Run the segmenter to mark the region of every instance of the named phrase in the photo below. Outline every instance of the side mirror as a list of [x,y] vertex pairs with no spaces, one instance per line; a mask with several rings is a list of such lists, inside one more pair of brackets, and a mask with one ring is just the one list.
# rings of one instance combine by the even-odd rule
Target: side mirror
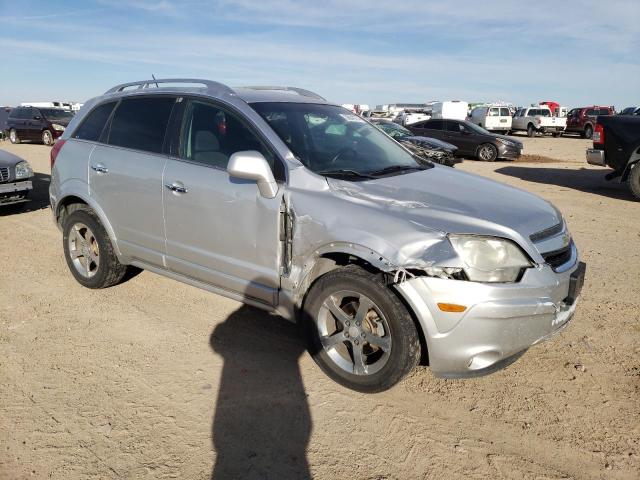
[[232,177],[256,181],[259,190],[261,195],[266,198],[274,198],[278,190],[278,187],[270,167],[263,155],[257,151],[240,151],[231,155],[227,167],[227,173]]

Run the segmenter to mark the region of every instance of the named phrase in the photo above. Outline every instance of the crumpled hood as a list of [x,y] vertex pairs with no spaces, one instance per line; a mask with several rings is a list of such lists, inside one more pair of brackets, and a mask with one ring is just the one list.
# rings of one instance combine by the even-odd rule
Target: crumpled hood
[[[560,222],[560,214],[553,205],[539,197],[519,189],[472,174],[437,165],[432,168],[418,172],[359,182],[351,182],[330,178],[326,179],[334,193],[342,198],[380,211],[380,222],[384,222],[384,214],[392,215],[396,219],[403,217],[414,225],[431,230],[436,230],[446,233],[463,233],[527,237]],[[511,235],[514,230],[518,235]]]

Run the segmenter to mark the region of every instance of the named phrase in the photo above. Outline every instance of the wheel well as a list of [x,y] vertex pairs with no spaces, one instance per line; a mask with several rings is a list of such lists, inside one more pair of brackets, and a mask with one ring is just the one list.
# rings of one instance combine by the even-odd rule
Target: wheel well
[[78,197],[74,196],[67,196],[58,203],[56,214],[56,219],[58,224],[61,225],[63,224],[64,220],[69,214],[78,209],[79,206],[88,204],[85,201]]
[[527,125],[527,130],[530,126],[531,127],[535,129],[535,127],[533,123],[531,122],[530,121]]
[[593,126],[592,124],[588,122],[589,123],[586,123],[584,127],[584,131],[586,131],[587,127],[591,128],[593,131]]
[[[322,276],[338,268],[350,265],[357,265],[373,275],[380,275],[385,277],[386,282],[390,287],[393,282],[393,276],[384,272],[375,266],[363,259],[355,255],[341,252],[333,252],[324,254],[319,257],[309,273],[304,280],[299,289],[301,293],[299,307],[301,311],[308,292],[313,284]],[[390,289],[403,304],[413,319],[419,338],[422,351],[420,365],[429,365],[428,347],[425,336],[420,323],[413,310],[406,300],[394,287]]]

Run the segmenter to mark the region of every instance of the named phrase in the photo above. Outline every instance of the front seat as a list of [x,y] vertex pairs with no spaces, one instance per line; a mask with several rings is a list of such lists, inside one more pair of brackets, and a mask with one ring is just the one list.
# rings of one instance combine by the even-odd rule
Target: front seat
[[228,156],[220,151],[220,144],[218,139],[214,133],[208,130],[199,130],[195,132],[193,146],[193,160],[204,164],[226,169],[228,162]]

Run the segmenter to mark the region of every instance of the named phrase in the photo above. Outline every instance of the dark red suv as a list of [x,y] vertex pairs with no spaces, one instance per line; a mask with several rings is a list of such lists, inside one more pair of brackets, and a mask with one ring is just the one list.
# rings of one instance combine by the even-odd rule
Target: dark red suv
[[574,108],[568,113],[565,133],[579,133],[582,138],[592,138],[593,133],[596,122],[596,118],[600,115],[615,115],[615,108],[612,106],[590,106],[586,107]]

